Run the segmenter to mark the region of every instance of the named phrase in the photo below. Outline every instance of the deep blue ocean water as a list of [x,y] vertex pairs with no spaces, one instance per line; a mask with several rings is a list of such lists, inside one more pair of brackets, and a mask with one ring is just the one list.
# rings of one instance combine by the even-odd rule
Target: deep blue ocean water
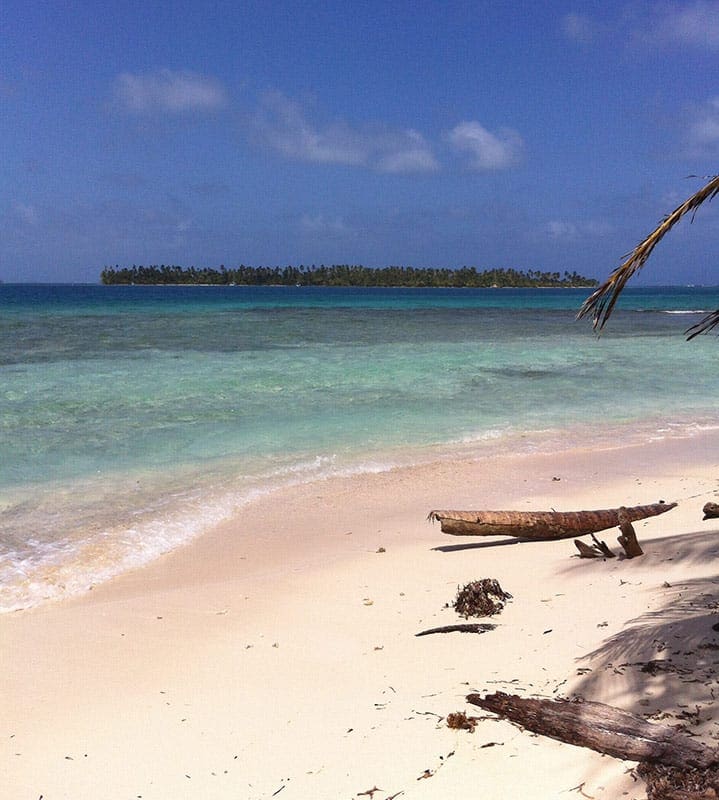
[[681,333],[700,318],[699,312],[719,308],[719,288],[628,289],[600,339],[586,322],[573,319],[587,290],[331,289],[282,287],[135,287],[0,285],[0,609],[8,610],[71,593],[150,560],[199,534],[259,494],[288,483],[436,459],[456,454],[489,459],[496,452],[677,435],[719,424],[716,407],[719,378],[711,365],[719,355],[719,343],[712,334],[687,343]]

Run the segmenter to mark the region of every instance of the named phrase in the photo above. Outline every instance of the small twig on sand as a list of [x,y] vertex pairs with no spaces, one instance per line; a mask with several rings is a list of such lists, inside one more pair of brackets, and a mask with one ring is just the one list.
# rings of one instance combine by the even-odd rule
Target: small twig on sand
[[434,712],[427,711],[423,712],[419,712],[413,709],[413,713],[415,713],[419,715],[434,716],[441,720],[445,717],[441,715]]
[[583,782],[578,785],[569,789],[563,791],[562,793],[570,792],[575,791],[579,792],[582,796],[590,800],[594,800],[594,796],[588,795],[583,790],[584,785],[585,787],[585,782]]
[[415,634],[416,637],[439,633],[459,632],[478,633],[483,633],[495,629],[497,625],[489,623],[466,623],[462,624],[456,624],[428,629]]
[[379,789],[376,785],[373,788],[368,790],[364,791],[358,793],[358,797],[366,795],[370,797],[370,800],[373,798],[375,793],[383,790]]

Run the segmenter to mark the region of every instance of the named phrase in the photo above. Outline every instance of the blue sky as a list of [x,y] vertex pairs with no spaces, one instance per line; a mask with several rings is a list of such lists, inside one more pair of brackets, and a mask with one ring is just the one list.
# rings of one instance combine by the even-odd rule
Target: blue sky
[[[160,263],[213,266],[354,263],[361,264],[568,270],[602,278],[658,221],[719,168],[719,2],[537,2],[529,1],[261,2],[42,2],[6,0],[0,6],[0,279],[7,281],[96,281],[103,266]],[[693,224],[681,223],[658,248],[642,274],[642,283],[718,283],[719,207],[701,208]]]

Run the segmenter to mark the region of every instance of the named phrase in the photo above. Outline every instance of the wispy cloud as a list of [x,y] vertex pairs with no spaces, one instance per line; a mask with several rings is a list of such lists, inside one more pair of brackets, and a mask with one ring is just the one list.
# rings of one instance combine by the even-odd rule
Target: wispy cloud
[[568,13],[561,20],[561,28],[566,37],[578,43],[585,44],[591,43],[601,31],[601,25],[597,20],[586,14],[574,13]]
[[224,106],[227,101],[225,90],[219,82],[212,78],[187,71],[174,71],[164,69],[154,72],[141,74],[121,73],[115,80],[113,90],[114,98],[117,105],[127,112],[140,115],[159,113],[176,114],[199,111],[210,111]]
[[195,194],[204,198],[215,198],[227,195],[230,191],[230,187],[227,183],[219,181],[205,181],[189,185],[189,189]]
[[575,239],[579,237],[579,231],[576,223],[570,222],[563,220],[551,220],[546,225],[545,231],[552,239]]
[[568,241],[575,241],[589,237],[598,237],[607,235],[612,232],[613,228],[608,222],[601,220],[573,221],[556,219],[548,221],[544,228],[544,234],[555,240]]
[[719,4],[714,0],[698,0],[692,3],[674,3],[657,5],[650,23],[650,35],[658,41],[673,44],[693,46],[713,50],[719,49]]
[[398,134],[387,135],[386,142],[378,149],[385,154],[380,155],[377,161],[377,167],[381,172],[396,173],[421,172],[431,172],[438,169],[439,165],[424,137],[417,131],[409,129]]
[[17,219],[26,225],[35,226],[38,224],[38,214],[34,205],[20,202],[12,202],[12,209],[16,218]]
[[279,92],[272,92],[265,95],[254,121],[254,128],[259,140],[287,158],[309,162],[366,167],[381,172],[403,173],[436,171],[439,166],[429,145],[421,134],[414,130],[391,130],[353,127],[341,119],[324,125],[312,123],[301,104]]
[[524,151],[524,142],[519,133],[509,128],[502,128],[493,134],[477,121],[465,121],[454,127],[447,135],[447,140],[455,151],[469,155],[469,166],[476,170],[492,170],[505,169],[516,165],[521,161]]
[[287,158],[315,162],[360,165],[366,162],[368,156],[367,149],[360,136],[344,122],[335,122],[321,130],[312,125],[306,116],[301,104],[278,92],[269,92],[263,98],[260,110],[255,118],[255,127],[266,144]]
[[568,13],[560,19],[561,29],[568,39],[581,44],[588,44],[611,37],[613,42],[624,42],[625,46],[656,48],[690,47],[713,51],[719,49],[719,3],[714,0],[694,0],[694,2],[657,2],[642,4],[628,2],[617,6],[606,5],[607,14]]
[[352,235],[355,231],[340,217],[336,217],[332,218],[320,213],[315,215],[303,214],[300,219],[299,224],[301,232],[313,235],[321,235],[338,236],[342,237]]
[[691,157],[714,156],[719,152],[719,96],[710,99],[695,111],[694,118],[690,121],[687,135],[687,155]]

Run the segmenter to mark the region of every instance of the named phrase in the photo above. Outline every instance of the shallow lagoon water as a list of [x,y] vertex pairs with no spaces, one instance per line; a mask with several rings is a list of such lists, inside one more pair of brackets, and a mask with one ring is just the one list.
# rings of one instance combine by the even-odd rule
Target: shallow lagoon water
[[717,356],[719,344],[711,334],[687,344],[681,332],[700,318],[698,312],[719,307],[719,289],[630,289],[601,338],[574,317],[586,290],[406,290],[258,287],[1,286],[0,296],[0,608],[7,610],[70,594],[168,552],[229,515],[258,494],[292,482],[434,460],[456,454],[486,459],[509,448],[523,450],[683,434],[719,424],[715,407],[719,378],[708,366]]

